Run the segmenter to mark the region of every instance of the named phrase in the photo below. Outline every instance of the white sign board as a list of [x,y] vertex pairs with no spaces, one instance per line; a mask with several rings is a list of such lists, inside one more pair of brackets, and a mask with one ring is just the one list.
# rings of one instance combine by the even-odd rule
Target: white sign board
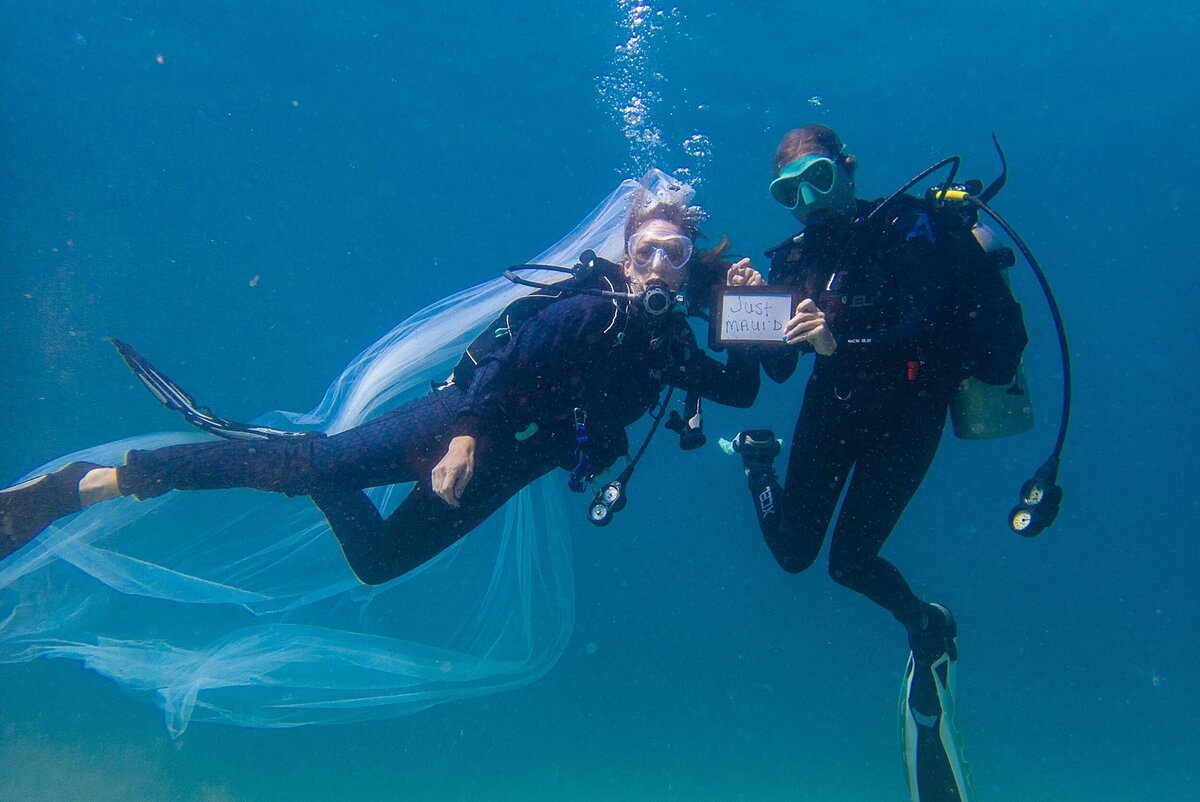
[[792,291],[781,289],[754,288],[753,290],[737,289],[722,289],[718,295],[716,313],[717,341],[721,343],[743,343],[782,344],[787,321],[793,316],[797,297]]

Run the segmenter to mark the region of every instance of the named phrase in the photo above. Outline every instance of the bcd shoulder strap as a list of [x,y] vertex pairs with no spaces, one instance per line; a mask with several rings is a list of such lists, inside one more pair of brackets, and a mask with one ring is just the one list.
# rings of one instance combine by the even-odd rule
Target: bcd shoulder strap
[[516,335],[522,325],[553,303],[572,294],[588,289],[615,289],[623,279],[618,266],[599,258],[591,260],[588,265],[580,265],[576,275],[516,299],[508,304],[496,319],[481,331],[463,353],[453,369],[449,382],[464,388],[469,385],[479,362],[494,350],[503,346]]

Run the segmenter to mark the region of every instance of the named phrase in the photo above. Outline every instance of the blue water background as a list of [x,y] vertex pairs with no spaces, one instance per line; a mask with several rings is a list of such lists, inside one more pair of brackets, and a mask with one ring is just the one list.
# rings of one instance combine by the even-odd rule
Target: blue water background
[[[794,230],[765,192],[773,146],[788,128],[813,120],[837,127],[859,159],[862,194],[880,196],[946,153],[961,153],[969,175],[994,174],[988,131],[1000,134],[1013,170],[997,203],[1043,259],[1065,311],[1077,374],[1076,415],[1061,478],[1068,497],[1056,527],[1034,542],[1008,535],[1003,520],[1019,485],[1049,451],[1060,376],[1048,317],[1027,271],[1013,275],[1034,338],[1026,361],[1041,424],[1034,434],[989,444],[946,440],[931,473],[885,550],[923,595],[949,603],[961,621],[960,719],[981,800],[1180,800],[1200,798],[1197,510],[1197,280],[1192,200],[1197,181],[1196,5],[1091,3],[914,3],[681,3],[682,18],[653,42],[663,101],[656,118],[681,165],[680,141],[699,131],[713,142],[700,199],[740,252],[756,255]],[[616,184],[629,147],[594,89],[622,38],[616,3],[367,3],[5,3],[0,36],[0,330],[3,336],[0,480],[76,448],[178,424],[135,385],[103,338],[114,334],[133,343],[223,414],[243,418],[271,408],[308,409],[349,358],[414,309],[532,255],[566,231]],[[596,531],[575,517],[578,625],[564,658],[546,678],[522,690],[365,725],[264,732],[197,725],[171,743],[157,711],[71,663],[0,667],[0,798],[250,800],[347,798],[904,800],[894,709],[906,645],[891,617],[831,582],[819,565],[797,578],[779,572],[756,534],[736,464],[712,448],[685,456],[664,436],[650,452],[618,524]],[[768,388],[752,412],[711,410],[709,438],[762,424],[789,434],[803,383]]]

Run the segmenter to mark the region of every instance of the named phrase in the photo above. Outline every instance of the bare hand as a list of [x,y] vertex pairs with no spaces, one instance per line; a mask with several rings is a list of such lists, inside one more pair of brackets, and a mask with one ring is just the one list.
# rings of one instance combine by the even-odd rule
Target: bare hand
[[748,257],[743,259],[731,266],[727,272],[727,286],[764,286],[765,282],[761,274],[751,266],[751,261]]
[[474,468],[475,438],[468,435],[461,435],[453,438],[446,453],[431,472],[431,486],[435,494],[441,498],[451,507],[458,507],[461,497],[473,475]]
[[819,355],[830,356],[836,349],[836,342],[826,326],[825,315],[811,299],[805,299],[797,305],[795,316],[788,321],[785,330],[785,338],[788,344],[797,345],[803,342],[809,342]]

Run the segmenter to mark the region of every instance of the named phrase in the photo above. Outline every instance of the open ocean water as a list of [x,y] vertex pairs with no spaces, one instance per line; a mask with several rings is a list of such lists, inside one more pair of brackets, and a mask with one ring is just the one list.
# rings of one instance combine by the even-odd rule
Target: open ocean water
[[[1200,12],[1194,3],[1037,2],[651,3],[645,61],[622,57],[631,3],[7,2],[0,3],[0,310],[4,484],[57,455],[145,431],[179,426],[137,385],[103,339],[118,335],[157,357],[217,410],[236,418],[275,408],[310,409],[347,360],[417,308],[528,258],[563,235],[627,174],[650,159],[700,177],[709,234],[730,233],[736,250],[756,257],[796,228],[766,192],[773,149],[785,130],[812,121],[836,127],[860,161],[860,195],[878,198],[945,154],[963,155],[965,175],[991,179],[997,168],[988,133],[995,130],[1009,155],[1010,183],[995,202],[1041,258],[1065,313],[1076,374],[1075,413],[1060,480],[1067,494],[1058,523],[1035,541],[1011,536],[1004,521],[1019,486],[1050,449],[1060,380],[1050,320],[1028,270],[1012,271],[1033,341],[1025,355],[1040,425],[1031,435],[983,444],[946,439],[931,472],[885,549],[922,595],[950,604],[960,621],[959,722],[980,801],[1167,801],[1200,799],[1199,527],[1198,278],[1194,232],[1199,90],[1194,63]],[[67,660],[0,666],[0,800],[124,800],[898,800],[906,799],[894,708],[907,646],[892,618],[828,579],[821,563],[798,577],[779,571],[757,535],[738,465],[712,447],[684,456],[666,434],[649,451],[627,509],[609,529],[587,527],[580,498],[569,498],[576,581],[576,627],[563,657],[546,677],[524,688],[371,723],[270,731],[196,724],[172,741],[157,709]],[[765,389],[752,411],[708,409],[709,442],[755,425],[790,434],[804,376]],[[650,137],[630,138],[614,109],[636,93],[648,99]]]

